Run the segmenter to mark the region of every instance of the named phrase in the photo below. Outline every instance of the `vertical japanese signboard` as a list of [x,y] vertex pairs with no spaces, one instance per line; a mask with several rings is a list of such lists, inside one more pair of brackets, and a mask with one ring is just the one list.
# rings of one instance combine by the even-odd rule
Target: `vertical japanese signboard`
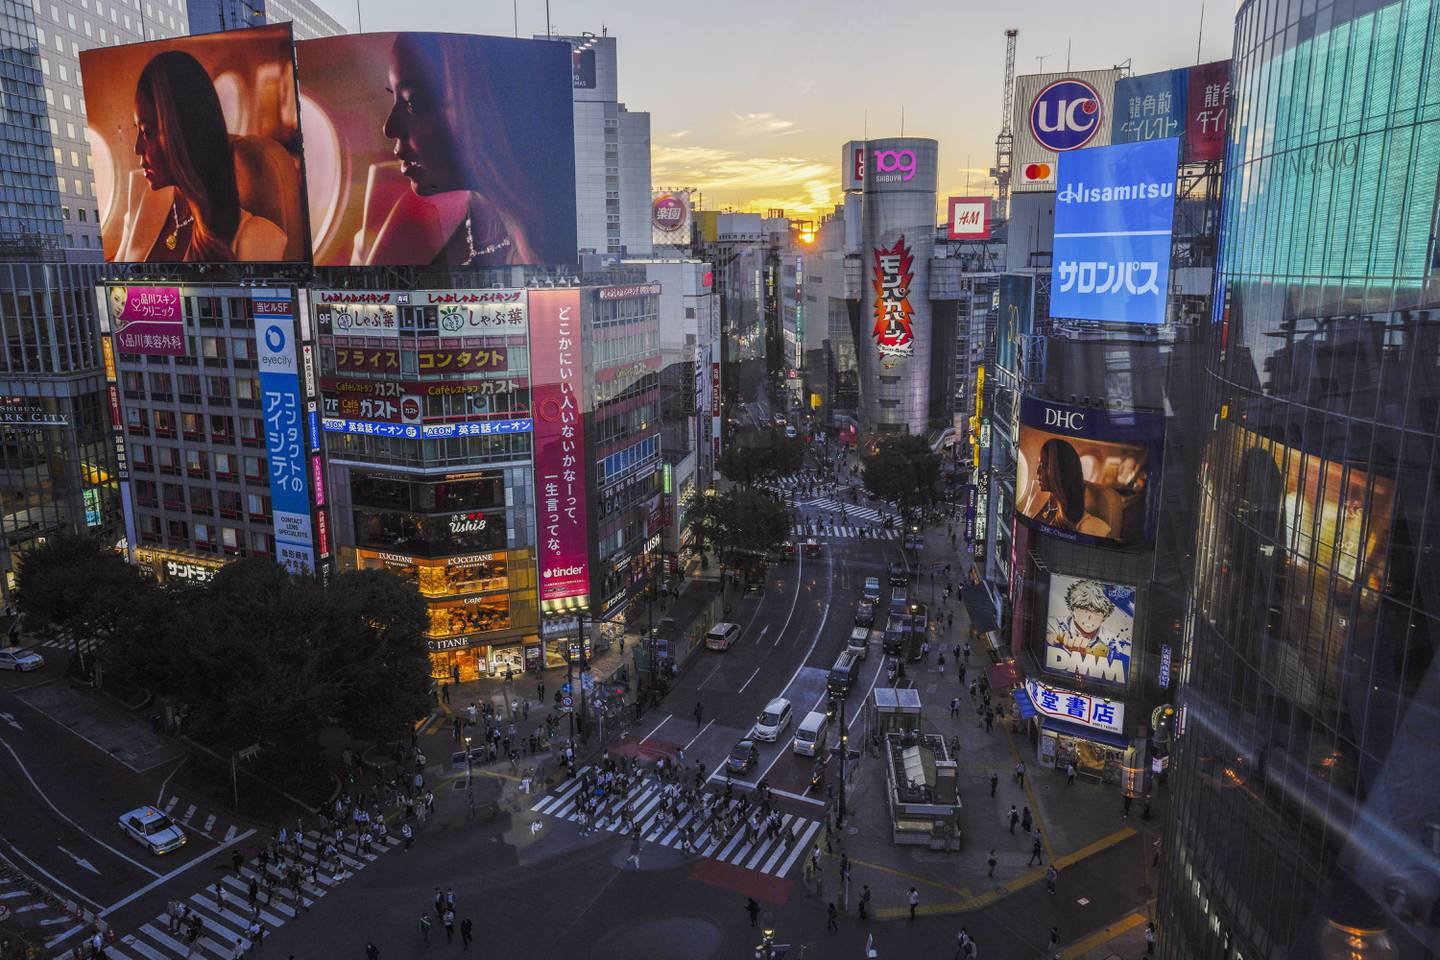
[[314,559],[306,441],[304,435],[304,407],[301,400],[300,375],[292,296],[289,291],[255,290],[253,296],[262,414],[264,421],[277,561],[294,573],[313,573]]
[[1189,67],[1122,79],[1116,82],[1111,137],[1112,144],[1138,142],[1184,136],[1186,132]]
[[1189,70],[1188,111],[1184,157],[1185,162],[1199,162],[1223,159],[1224,155],[1230,93],[1230,61],[1224,60],[1195,66]]
[[588,528],[582,387],[585,364],[582,341],[580,291],[575,289],[530,290],[531,366],[540,597],[542,604],[576,598],[583,607],[588,599]]

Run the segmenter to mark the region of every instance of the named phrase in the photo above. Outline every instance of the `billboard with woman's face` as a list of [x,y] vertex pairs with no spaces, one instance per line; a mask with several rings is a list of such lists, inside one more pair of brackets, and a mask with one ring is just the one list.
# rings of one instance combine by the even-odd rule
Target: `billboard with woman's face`
[[80,54],[103,249],[108,262],[289,262],[307,259],[309,235],[302,200],[300,146],[290,23],[267,27],[88,50]]
[[1047,534],[1080,543],[1114,546],[1133,546],[1151,543],[1154,539],[1164,432],[1164,414],[1114,411],[1062,405],[1027,396],[1022,403],[1018,461],[1016,517]]
[[577,255],[571,49],[569,43],[436,33],[383,33],[322,38],[296,45],[314,263],[320,266],[412,265],[475,266],[575,263]]

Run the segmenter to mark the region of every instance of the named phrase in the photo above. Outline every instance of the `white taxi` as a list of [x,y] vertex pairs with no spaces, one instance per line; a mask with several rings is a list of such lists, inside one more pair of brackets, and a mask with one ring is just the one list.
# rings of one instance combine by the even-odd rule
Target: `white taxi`
[[39,669],[45,665],[44,657],[32,650],[14,646],[0,648],[0,669],[6,669],[24,672]]
[[148,848],[152,853],[163,854],[174,850],[186,844],[188,839],[182,828],[157,808],[143,805],[124,814],[119,819],[119,825],[130,837]]

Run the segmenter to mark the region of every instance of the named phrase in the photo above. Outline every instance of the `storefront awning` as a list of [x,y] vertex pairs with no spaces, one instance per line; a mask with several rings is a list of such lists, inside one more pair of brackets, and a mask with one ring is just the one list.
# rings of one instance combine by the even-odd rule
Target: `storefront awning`
[[986,667],[988,681],[991,688],[997,690],[1002,690],[1019,685],[1021,681],[1018,671],[1018,666],[1014,660],[1007,660],[998,664],[990,665]]
[[1017,708],[1020,719],[1029,719],[1036,716],[1037,712],[1026,690],[1022,687],[1017,686],[1011,691]]
[[1042,730],[1050,730],[1058,734],[1101,743],[1120,749],[1127,749],[1131,743],[1130,738],[1123,735],[1049,717],[1043,717],[1041,721]]
[[984,586],[977,584],[965,584],[962,588],[962,593],[973,628],[981,633],[996,630],[994,606]]

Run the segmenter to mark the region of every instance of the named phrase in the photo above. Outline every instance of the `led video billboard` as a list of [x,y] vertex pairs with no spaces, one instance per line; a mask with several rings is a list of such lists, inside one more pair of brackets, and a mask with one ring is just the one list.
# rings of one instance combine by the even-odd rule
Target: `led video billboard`
[[314,263],[318,266],[567,264],[576,262],[576,234],[572,59],[568,42],[409,32],[336,36],[296,44]]
[[1177,137],[1073,151],[1060,156],[1056,198],[1050,312],[1052,317],[1155,325],[1165,322],[1179,146]]
[[103,252],[108,262],[302,262],[308,254],[308,234],[302,202],[302,179],[290,23],[244,30],[85,50],[80,55]]
[[1016,517],[1046,534],[1079,543],[1125,547],[1153,543],[1164,440],[1164,417],[1162,413],[1122,412],[1062,405],[1027,396],[1022,402],[1017,472]]
[[1052,573],[1050,577],[1043,668],[1048,672],[1123,687],[1129,682],[1131,644],[1134,625],[1136,591],[1133,586],[1113,584],[1093,579]]

